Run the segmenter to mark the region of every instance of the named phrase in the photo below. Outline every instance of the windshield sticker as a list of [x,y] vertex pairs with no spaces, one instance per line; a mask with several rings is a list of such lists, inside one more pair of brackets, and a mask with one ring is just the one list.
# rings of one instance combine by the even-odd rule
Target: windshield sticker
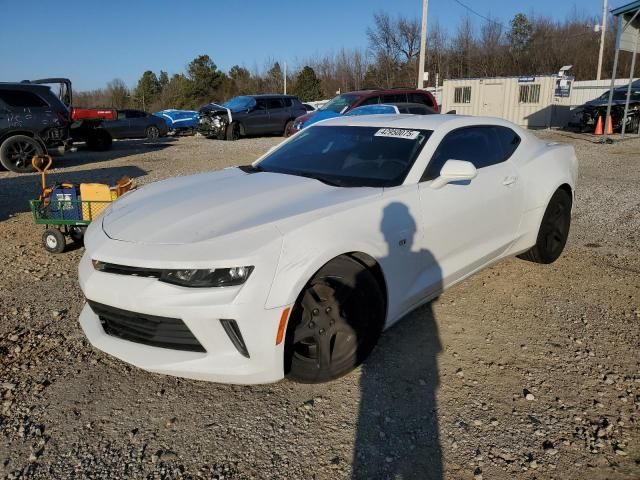
[[412,130],[391,128],[382,128],[375,133],[374,136],[381,137],[387,137],[400,138],[412,140],[415,140],[418,136],[420,132],[416,130]]

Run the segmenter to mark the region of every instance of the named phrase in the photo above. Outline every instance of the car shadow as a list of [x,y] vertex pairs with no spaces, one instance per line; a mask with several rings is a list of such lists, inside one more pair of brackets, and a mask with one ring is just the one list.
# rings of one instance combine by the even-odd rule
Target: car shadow
[[[0,177],[0,221],[4,221],[11,216],[21,212],[26,212],[30,210],[28,201],[39,197],[41,190],[40,178],[38,174],[24,174],[16,176]],[[77,184],[82,183],[106,183],[112,185],[121,177],[128,176],[134,179],[146,175],[147,171],[135,166],[96,168],[90,170],[70,171],[58,171],[46,174],[46,184],[50,186],[61,182]]]
[[115,140],[109,150],[103,151],[98,151],[90,150],[84,143],[74,144],[78,151],[68,152],[64,156],[53,157],[55,168],[65,168],[96,163],[118,159],[147,152],[159,151],[170,147],[178,141],[176,137],[163,137],[155,140],[141,139]]
[[[355,436],[352,479],[357,480],[391,479],[398,480],[416,479],[425,480],[442,480],[443,474],[436,395],[439,384],[438,356],[442,349],[431,302],[409,314],[381,336],[379,344],[361,367],[359,410]],[[429,272],[431,297],[442,292],[442,272],[432,253],[424,249],[412,250],[417,234],[416,223],[405,204],[395,202],[385,207],[381,228],[387,242],[389,251],[387,260],[397,264],[409,265],[416,262]],[[402,238],[393,235],[402,228]],[[385,259],[380,259],[380,264],[384,264]]]

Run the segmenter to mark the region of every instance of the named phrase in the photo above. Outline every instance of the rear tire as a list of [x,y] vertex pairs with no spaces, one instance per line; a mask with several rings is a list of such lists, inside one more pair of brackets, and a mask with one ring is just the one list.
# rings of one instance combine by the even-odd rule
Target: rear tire
[[386,304],[382,289],[370,269],[351,257],[342,256],[333,260],[320,269],[304,288],[293,309],[289,323],[285,347],[285,370],[289,379],[303,383],[321,383],[341,377],[356,368],[370,353],[376,344],[382,330],[386,314]]
[[110,149],[112,145],[112,137],[109,132],[103,129],[93,129],[86,140],[87,147],[92,150],[97,151],[105,151]]
[[5,169],[18,173],[27,173],[35,171],[32,164],[32,159],[34,155],[41,155],[45,153],[41,145],[34,138],[24,135],[15,135],[6,139],[0,147],[0,162]]
[[48,252],[57,254],[65,251],[66,245],[66,241],[64,236],[60,230],[56,229],[47,229],[43,234],[42,238],[42,242],[44,247]]
[[285,137],[289,136],[288,135],[288,132],[292,129],[294,122],[292,119],[285,124],[283,135]]
[[562,189],[558,189],[551,198],[543,216],[537,238],[536,244],[528,251],[518,256],[519,258],[541,264],[548,264],[552,263],[559,258],[566,244],[570,228],[572,200],[570,194],[566,191]]

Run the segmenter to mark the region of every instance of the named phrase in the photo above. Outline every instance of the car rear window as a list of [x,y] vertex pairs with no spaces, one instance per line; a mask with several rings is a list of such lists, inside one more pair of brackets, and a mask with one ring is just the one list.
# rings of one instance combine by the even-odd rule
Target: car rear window
[[17,90],[5,89],[0,91],[0,99],[7,105],[13,107],[25,108],[38,107],[47,107],[48,105],[44,100],[37,95],[31,92]]

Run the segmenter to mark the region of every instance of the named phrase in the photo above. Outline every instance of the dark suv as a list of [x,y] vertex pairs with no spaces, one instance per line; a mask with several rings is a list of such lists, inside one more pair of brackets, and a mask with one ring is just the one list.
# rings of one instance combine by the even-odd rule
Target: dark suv
[[234,97],[221,105],[213,103],[206,105],[200,109],[200,121],[199,128],[200,132],[209,137],[231,140],[235,140],[246,135],[285,134],[291,127],[295,118],[306,113],[306,110],[300,101],[296,96],[269,94],[263,95],[251,95]]
[[423,105],[436,113],[440,111],[434,96],[425,90],[400,88],[386,90],[379,89],[348,92],[338,95],[314,112],[307,113],[295,119],[286,133],[287,135],[291,135],[304,128],[319,121],[340,116],[358,107],[370,105],[383,104],[399,105],[408,103]]
[[26,82],[20,83],[6,83],[0,82],[0,164],[6,169],[20,173],[32,171],[31,158],[37,154],[42,154],[57,147],[64,147],[65,143],[69,141],[69,131],[70,123],[69,110],[48,86]]

